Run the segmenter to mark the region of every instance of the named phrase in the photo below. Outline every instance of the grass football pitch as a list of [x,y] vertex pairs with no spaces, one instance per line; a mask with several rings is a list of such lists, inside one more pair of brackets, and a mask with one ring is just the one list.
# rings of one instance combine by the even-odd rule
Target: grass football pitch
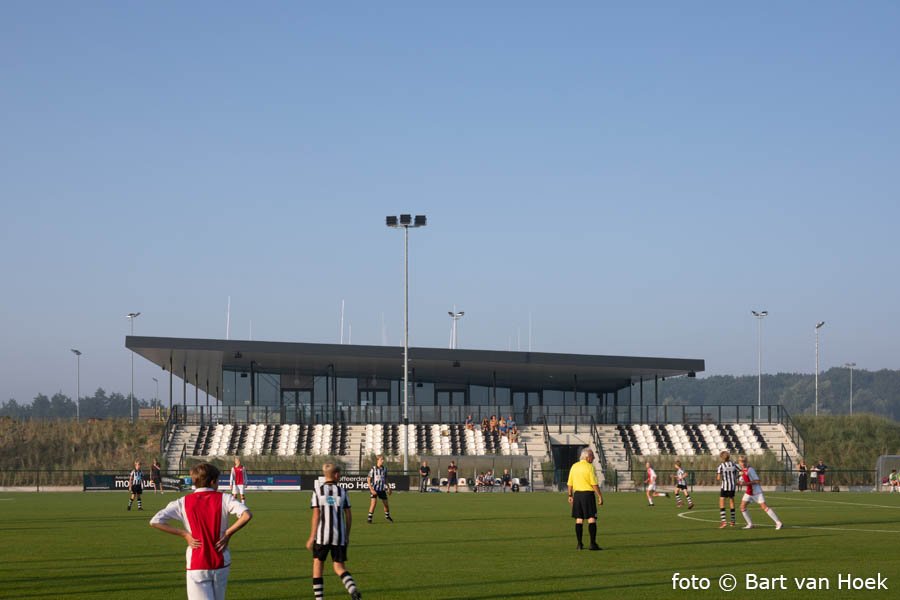
[[[672,498],[657,498],[657,507],[649,508],[640,493],[607,493],[599,517],[600,552],[576,551],[572,522],[564,494],[394,494],[390,501],[395,524],[386,523],[379,509],[373,525],[365,524],[368,494],[353,492],[354,519],[347,565],[366,599],[453,599],[724,598],[754,594],[762,598],[895,598],[900,591],[900,495],[771,493],[766,496],[787,527],[775,532],[770,519],[755,506],[750,511],[759,528],[744,532],[739,514],[737,528],[718,529],[717,493],[697,493],[695,510],[677,509]],[[126,512],[127,493],[0,493],[0,598],[184,598],[184,541],[149,528],[149,518],[176,494],[144,495],[144,512]],[[309,492],[253,493],[247,497],[255,519],[231,541],[233,564],[227,593],[229,599],[312,598],[309,555],[304,546],[309,533]],[[326,572],[326,598],[349,597],[329,566]],[[851,591],[839,579],[850,574],[850,586],[866,585],[865,579],[881,577],[888,589]],[[720,577],[733,574],[738,588],[730,594],[719,589]],[[747,573],[758,575],[759,591],[747,591]],[[796,589],[813,577],[819,590]],[[680,588],[703,586],[708,577],[709,590]]]

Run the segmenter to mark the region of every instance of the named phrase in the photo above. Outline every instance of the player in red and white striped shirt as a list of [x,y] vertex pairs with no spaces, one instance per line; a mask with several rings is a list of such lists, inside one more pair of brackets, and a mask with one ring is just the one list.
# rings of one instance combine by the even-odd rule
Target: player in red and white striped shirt
[[775,523],[775,529],[782,529],[783,525],[777,515],[766,503],[759,477],[753,467],[749,465],[747,456],[743,455],[739,457],[739,463],[741,470],[741,482],[746,488],[740,507],[741,513],[747,524],[743,529],[752,529],[754,525],[747,509],[748,505],[751,501],[757,503]]
[[[186,563],[187,596],[189,600],[224,600],[231,560],[228,545],[230,538],[251,520],[252,515],[245,505],[239,502],[232,496],[217,491],[220,472],[214,465],[203,463],[192,468],[190,474],[196,488],[193,493],[171,502],[151,519],[150,526],[165,532],[182,537],[187,542]],[[183,529],[168,525],[166,521],[180,521]],[[229,527],[228,514],[238,516],[237,520]]]

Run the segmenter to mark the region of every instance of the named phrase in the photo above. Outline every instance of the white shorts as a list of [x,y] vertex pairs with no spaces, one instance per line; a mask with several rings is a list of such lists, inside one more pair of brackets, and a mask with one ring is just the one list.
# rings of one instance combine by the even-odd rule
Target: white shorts
[[651,483],[647,485],[647,491],[656,491],[656,485],[655,483]]
[[224,600],[230,568],[230,566],[219,569],[211,570],[186,570],[187,594],[188,600]]
[[753,495],[745,493],[742,499],[742,504],[752,502],[759,504],[765,503],[765,498],[763,493]]
[[241,484],[241,485],[236,484],[232,486],[232,495],[245,495],[245,485]]

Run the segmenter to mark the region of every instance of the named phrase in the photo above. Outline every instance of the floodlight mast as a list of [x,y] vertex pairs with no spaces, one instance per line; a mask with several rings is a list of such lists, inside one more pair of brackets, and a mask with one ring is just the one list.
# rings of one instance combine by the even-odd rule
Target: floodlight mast
[[761,332],[762,320],[768,315],[768,311],[766,309],[761,311],[751,310],[752,315],[757,319],[758,323],[758,417],[761,421],[762,416],[761,413]]
[[[131,352],[131,378],[130,417],[133,425],[135,421],[134,406],[134,351]],[[131,330],[131,336],[134,337],[134,322],[137,317],[140,316],[141,312],[130,312],[125,316],[130,320]]]
[[825,321],[820,321],[815,326],[815,357],[816,361],[815,384],[815,410],[814,415],[818,416],[818,401],[819,395],[818,391],[819,365],[819,330],[825,325]]
[[409,287],[408,259],[409,253],[409,229],[427,226],[426,215],[416,215],[414,219],[408,214],[402,214],[398,216],[386,216],[386,226],[393,228],[402,228],[404,232],[404,335],[403,386],[403,414],[404,436],[403,467],[405,474],[408,469],[409,445],[409,429],[408,406],[409,384],[408,377],[409,373],[408,356],[409,344],[408,340],[409,326],[408,321]]
[[76,422],[80,420],[80,356],[83,354],[80,350],[73,348],[69,350],[76,356]]

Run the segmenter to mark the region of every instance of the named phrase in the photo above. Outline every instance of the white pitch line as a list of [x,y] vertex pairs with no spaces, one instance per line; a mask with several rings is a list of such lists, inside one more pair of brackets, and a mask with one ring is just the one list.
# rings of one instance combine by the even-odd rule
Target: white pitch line
[[[871,529],[851,528],[845,528],[817,526],[789,525],[785,524],[784,529],[814,529],[838,531],[868,532],[872,533],[889,534],[895,534],[900,532],[896,530]],[[677,515],[678,517],[699,522],[718,523],[718,519],[704,519],[691,516],[691,513],[683,512]],[[753,529],[764,527],[774,529],[774,525],[754,523]],[[719,509],[702,509],[699,511],[690,511],[694,514],[704,511],[707,512],[716,511]],[[779,507],[779,510],[790,508],[802,508],[800,507]],[[824,508],[822,507],[813,507],[816,508]]]
[[856,506],[861,506],[882,508],[895,509],[900,508],[900,505],[882,505],[865,503],[845,502],[833,500],[821,500],[805,498],[798,498],[787,496],[779,496],[778,500],[790,500],[804,502],[811,502],[831,504],[838,504]]

